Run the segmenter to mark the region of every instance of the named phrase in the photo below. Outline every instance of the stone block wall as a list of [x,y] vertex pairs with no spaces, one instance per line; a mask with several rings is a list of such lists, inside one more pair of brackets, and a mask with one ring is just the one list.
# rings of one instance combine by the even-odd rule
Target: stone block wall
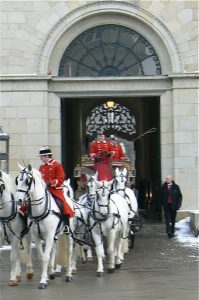
[[48,124],[48,111],[47,88],[47,82],[43,79],[34,81],[34,77],[28,80],[25,79],[15,82],[8,77],[1,81],[1,97],[0,101],[1,111],[1,125],[3,126],[3,130],[10,135],[10,170],[15,171],[18,169],[17,162],[21,164],[26,163],[33,163],[38,165],[38,147],[44,144],[48,144],[49,135]]
[[[1,23],[2,30],[1,35],[1,74],[33,74],[37,73],[38,56],[47,36],[53,28],[55,26],[62,21],[63,18],[74,10],[78,10],[81,7],[90,5],[93,1],[74,0],[70,1],[9,1],[3,0],[1,3],[2,16]],[[177,1],[163,0],[158,1],[154,0],[126,1],[104,1],[104,3],[118,3],[122,8],[122,3],[133,4],[138,15],[141,9],[145,10],[147,14],[152,14],[156,19],[152,25],[157,30],[159,20],[166,26],[175,39],[180,50],[183,62],[184,68],[187,72],[192,72],[197,70],[196,62],[198,59],[198,45],[197,41],[198,33],[198,1]],[[99,9],[102,5],[102,1],[98,1]]]
[[[51,145],[55,158],[61,160],[61,143],[60,100],[59,95],[49,90],[49,82],[52,76],[47,76],[48,70],[38,68],[40,58],[48,62],[51,54],[48,48],[42,52],[53,29],[57,26],[62,26],[62,20],[68,16],[72,16],[76,13],[77,20],[84,19],[81,8],[84,6],[88,8],[95,4],[95,10],[112,6],[113,13],[113,4],[117,4],[121,14],[122,6],[126,9],[129,5],[135,16],[140,16],[140,21],[146,22],[157,34],[161,26],[175,41],[179,56],[181,70],[181,74],[168,74],[168,81],[172,83],[172,87],[159,92],[161,105],[161,150],[162,180],[168,174],[172,174],[182,190],[185,201],[182,205],[184,209],[195,209],[198,203],[198,78],[193,74],[197,74],[198,68],[198,1],[190,1],[151,0],[125,1],[86,1],[81,0],[63,1],[10,1],[2,0],[1,5],[1,48],[0,71],[3,76],[0,80],[1,88],[0,103],[1,125],[6,133],[10,134],[10,170],[14,175],[17,171],[17,162],[33,162],[35,167],[39,166],[38,150],[41,145]],[[170,54],[173,63],[177,60],[176,54],[171,49]],[[129,80],[129,87],[133,87],[127,91],[133,95],[134,87]],[[118,83],[113,92],[120,92],[120,87]],[[153,22],[145,19],[146,15],[152,16]],[[104,91],[109,92],[109,85],[107,81]],[[164,40],[165,46],[169,48],[168,41]],[[147,95],[148,90],[142,92]],[[82,85],[82,89],[86,87]]]

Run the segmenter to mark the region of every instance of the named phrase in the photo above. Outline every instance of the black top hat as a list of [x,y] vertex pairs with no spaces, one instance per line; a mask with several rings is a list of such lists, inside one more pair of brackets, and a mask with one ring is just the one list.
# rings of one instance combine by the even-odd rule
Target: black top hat
[[44,147],[40,148],[39,152],[39,156],[46,155],[52,155],[51,149],[48,147]]

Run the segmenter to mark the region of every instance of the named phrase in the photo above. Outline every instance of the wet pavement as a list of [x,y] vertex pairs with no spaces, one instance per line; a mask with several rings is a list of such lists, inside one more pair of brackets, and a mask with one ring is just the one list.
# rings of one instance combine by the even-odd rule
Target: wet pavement
[[[22,282],[16,287],[8,287],[9,273],[9,251],[0,251],[0,265],[1,269],[0,276],[0,300],[9,300],[13,299],[18,300],[34,300],[38,299],[49,300],[53,299],[79,300],[100,300],[104,299],[115,300],[188,300],[197,300],[199,295],[198,284],[198,272],[199,268],[198,257],[198,250],[193,248],[186,247],[182,244],[178,242],[177,238],[168,239],[164,232],[164,225],[156,223],[149,223],[145,221],[144,226],[136,235],[134,249],[129,251],[125,256],[125,260],[120,270],[116,270],[114,274],[108,274],[106,271],[103,278],[96,277],[96,257],[93,262],[87,262],[86,264],[78,263],[78,273],[74,275],[74,279],[72,283],[65,282],[64,276],[51,280],[49,286],[44,291],[37,288],[40,277],[40,269],[35,252],[33,259],[35,272],[33,280],[26,279],[25,268],[23,264]],[[105,271],[107,267],[105,263]]]

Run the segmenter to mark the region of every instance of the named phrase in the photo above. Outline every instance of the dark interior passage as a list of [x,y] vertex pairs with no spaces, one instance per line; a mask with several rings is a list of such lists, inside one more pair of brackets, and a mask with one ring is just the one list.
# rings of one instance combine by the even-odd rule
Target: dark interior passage
[[[159,194],[161,182],[160,147],[160,104],[159,97],[135,97],[131,98],[114,98],[115,102],[125,106],[130,110],[135,117],[136,121],[136,133],[131,136],[117,131],[117,135],[128,140],[133,140],[151,128],[157,128],[156,132],[151,134],[147,134],[137,139],[134,144],[136,155],[135,167],[136,169],[136,189],[138,189],[138,200],[140,209],[150,210],[155,218],[159,218],[160,212],[160,207],[159,202],[160,198]],[[81,164],[81,157],[86,151],[86,121],[87,117],[94,108],[108,100],[107,98],[73,99],[65,99],[61,99],[61,113],[62,135],[62,162],[66,173],[69,177],[73,177],[73,172],[74,168],[77,164]],[[108,134],[115,132],[107,132]]]

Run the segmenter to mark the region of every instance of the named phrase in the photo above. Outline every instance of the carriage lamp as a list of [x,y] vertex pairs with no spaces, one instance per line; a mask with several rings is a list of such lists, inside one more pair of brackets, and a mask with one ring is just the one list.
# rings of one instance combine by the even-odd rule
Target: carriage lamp
[[108,102],[107,100],[106,105],[110,108],[114,107],[115,104],[113,100],[109,101]]
[[0,169],[5,172],[8,173],[9,171],[9,140],[10,136],[3,131],[3,127],[1,125],[0,127]]
[[135,185],[136,175],[136,170],[133,168],[132,168],[129,170],[128,181],[127,185],[130,187],[133,185]]

